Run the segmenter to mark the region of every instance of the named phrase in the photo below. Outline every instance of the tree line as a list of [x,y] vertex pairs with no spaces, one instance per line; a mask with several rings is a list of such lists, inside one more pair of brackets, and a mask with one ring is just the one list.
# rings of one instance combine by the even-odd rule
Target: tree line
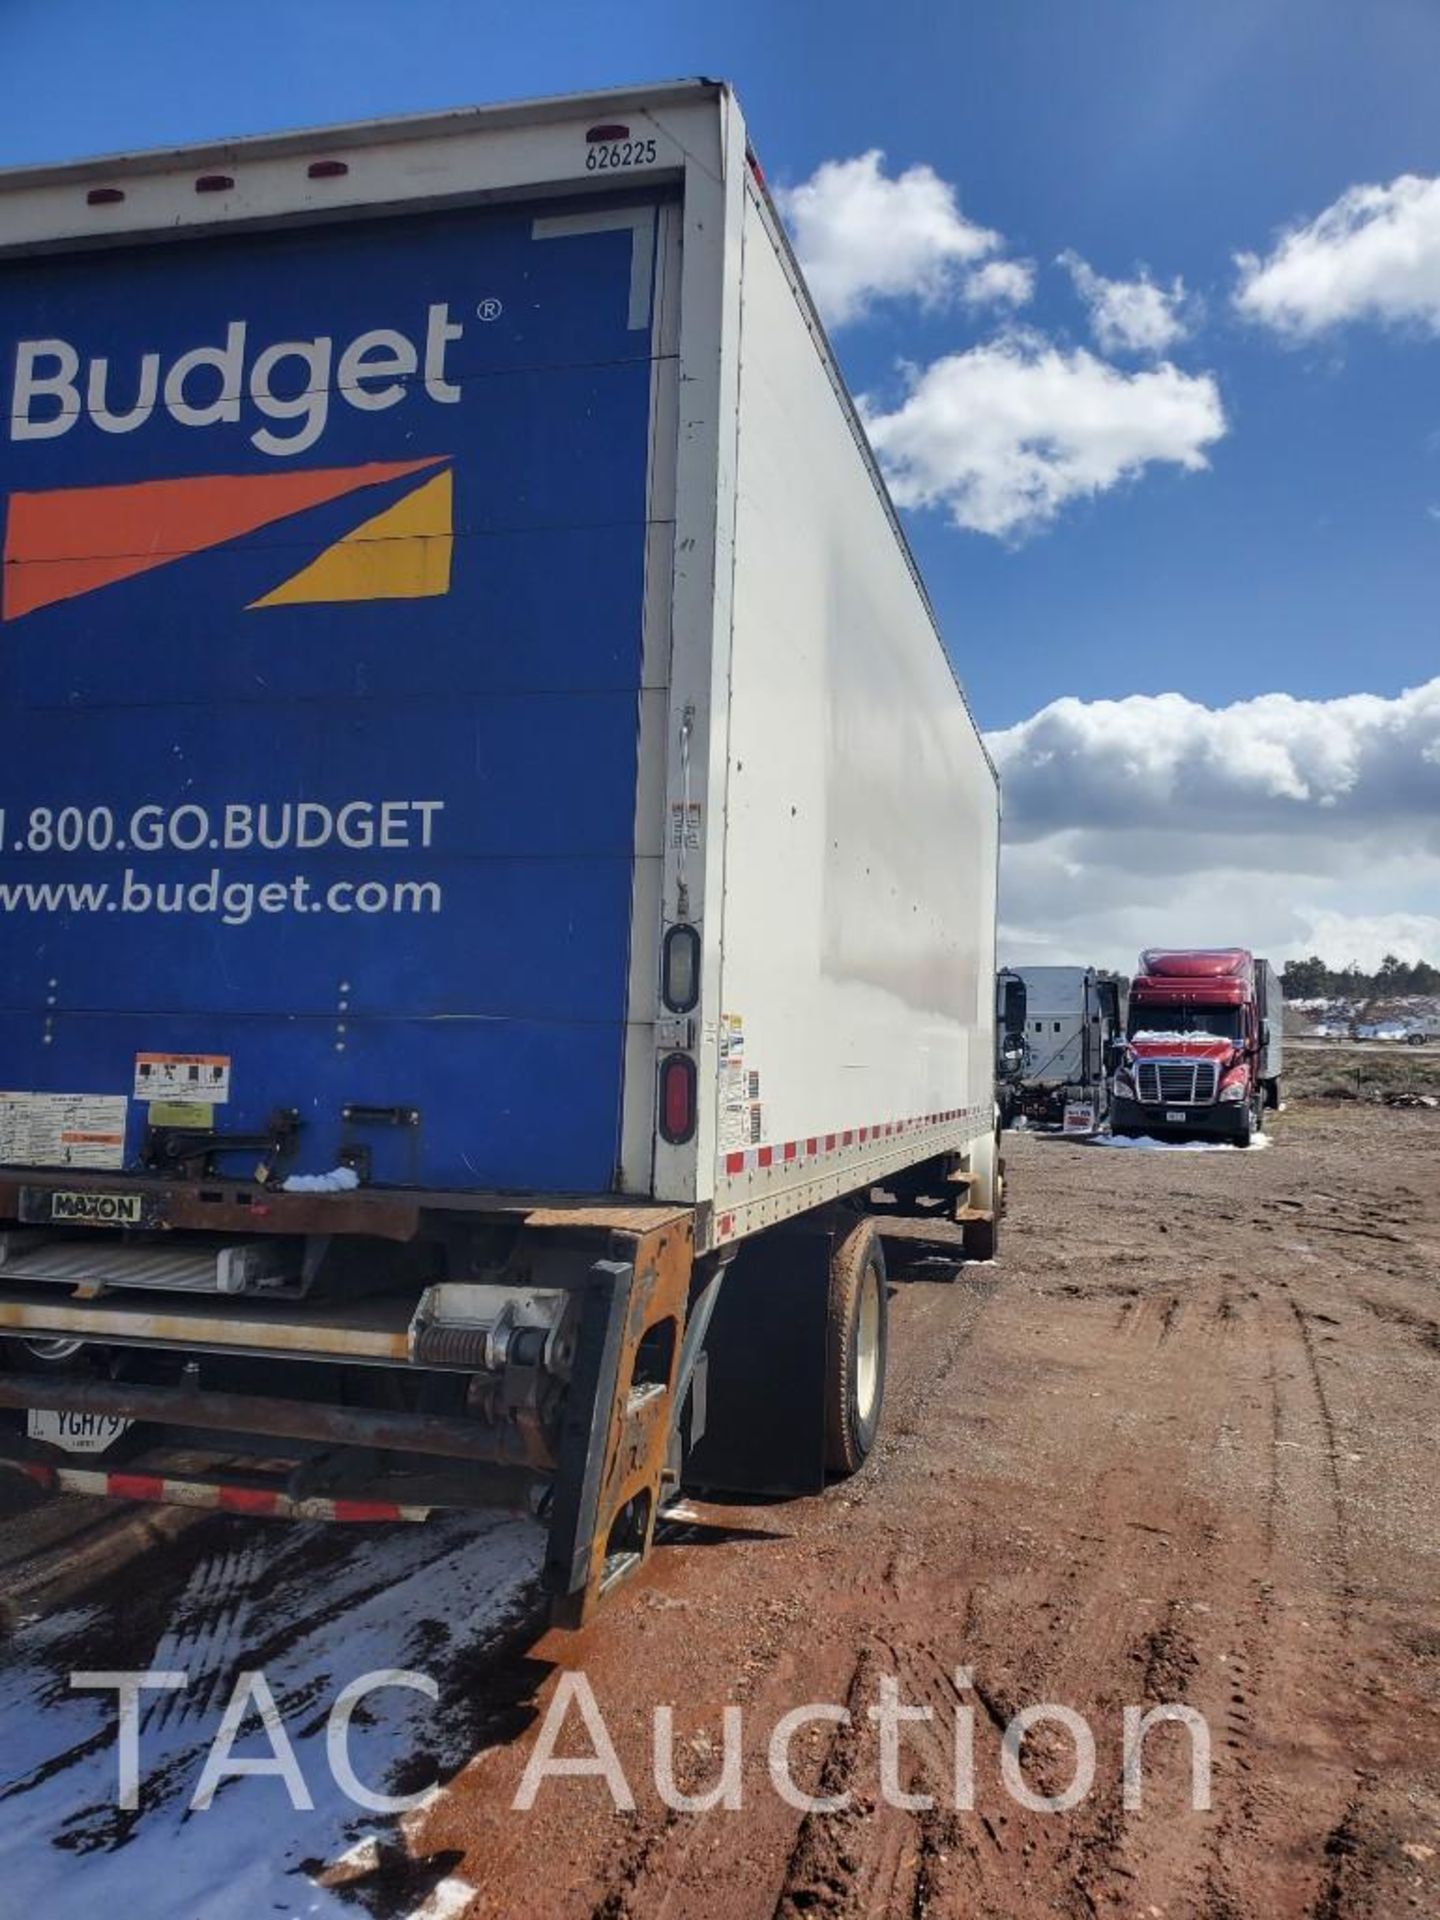
[[1374,972],[1366,972],[1354,963],[1342,968],[1333,968],[1318,956],[1287,961],[1282,970],[1283,990],[1287,999],[1318,998],[1339,998],[1354,1000],[1440,994],[1440,968],[1425,961],[1408,962],[1388,953]]

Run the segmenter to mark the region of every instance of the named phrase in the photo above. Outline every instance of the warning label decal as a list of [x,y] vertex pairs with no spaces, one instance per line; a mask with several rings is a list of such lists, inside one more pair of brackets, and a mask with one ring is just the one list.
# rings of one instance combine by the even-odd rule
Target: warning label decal
[[724,1152],[759,1143],[763,1136],[759,1070],[746,1064],[743,1017],[737,1014],[722,1014],[720,1026],[720,1090],[719,1145]]
[[128,1101],[125,1095],[45,1094],[30,1092],[0,1092],[0,1163],[24,1166],[79,1167],[114,1170],[123,1166]]
[[223,1104],[229,1100],[230,1056],[193,1054],[139,1053],[135,1061],[134,1096],[137,1100],[173,1104]]

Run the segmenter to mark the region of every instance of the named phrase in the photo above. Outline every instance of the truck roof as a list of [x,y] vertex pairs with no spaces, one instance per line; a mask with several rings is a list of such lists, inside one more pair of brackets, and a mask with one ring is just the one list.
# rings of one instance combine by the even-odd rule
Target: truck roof
[[1145,950],[1140,957],[1140,975],[1146,980],[1211,981],[1248,978],[1253,972],[1254,962],[1249,950],[1238,948],[1219,949]]
[[180,163],[209,165],[228,157],[270,159],[331,150],[338,144],[356,147],[565,120],[593,111],[598,115],[651,110],[723,97],[731,91],[724,81],[697,77],[649,85],[606,89],[360,120],[225,138],[170,147],[146,148],[61,162],[0,168],[0,192],[46,185],[167,171]]

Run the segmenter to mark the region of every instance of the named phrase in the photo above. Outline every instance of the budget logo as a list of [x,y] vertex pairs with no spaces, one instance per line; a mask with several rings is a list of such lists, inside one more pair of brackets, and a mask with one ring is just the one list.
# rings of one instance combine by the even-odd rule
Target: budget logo
[[[317,507],[354,497],[357,523],[294,571],[277,548],[278,579],[248,607],[434,597],[449,591],[453,543],[453,476],[447,455],[393,462],[251,475],[211,475],[128,484],[13,493],[9,498],[3,557],[0,620],[11,621],[49,605],[75,598],[242,538]],[[375,511],[377,491],[386,503]]]

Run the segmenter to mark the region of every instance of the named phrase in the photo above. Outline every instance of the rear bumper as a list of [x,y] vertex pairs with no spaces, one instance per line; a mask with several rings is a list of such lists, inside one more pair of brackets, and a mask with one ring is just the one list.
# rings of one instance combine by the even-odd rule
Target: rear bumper
[[1111,1125],[1113,1132],[1133,1131],[1159,1138],[1203,1138],[1236,1143],[1245,1136],[1247,1109],[1243,1102],[1217,1102],[1208,1106],[1186,1108],[1183,1124],[1166,1121],[1166,1109],[1117,1096],[1112,1104]]
[[[307,1520],[415,1520],[436,1507],[539,1508],[549,1522],[545,1576],[558,1624],[579,1626],[602,1593],[647,1557],[670,1465],[694,1252],[693,1217],[686,1209],[582,1206],[529,1208],[498,1238],[479,1211],[455,1210],[450,1235],[385,1291],[357,1293],[295,1301],[107,1288],[107,1250],[123,1244],[96,1233],[84,1298],[64,1286],[0,1279],[0,1463],[51,1490]],[[125,1422],[103,1460],[31,1434],[30,1411]],[[24,1349],[48,1340],[80,1343],[75,1363],[32,1368]]]

